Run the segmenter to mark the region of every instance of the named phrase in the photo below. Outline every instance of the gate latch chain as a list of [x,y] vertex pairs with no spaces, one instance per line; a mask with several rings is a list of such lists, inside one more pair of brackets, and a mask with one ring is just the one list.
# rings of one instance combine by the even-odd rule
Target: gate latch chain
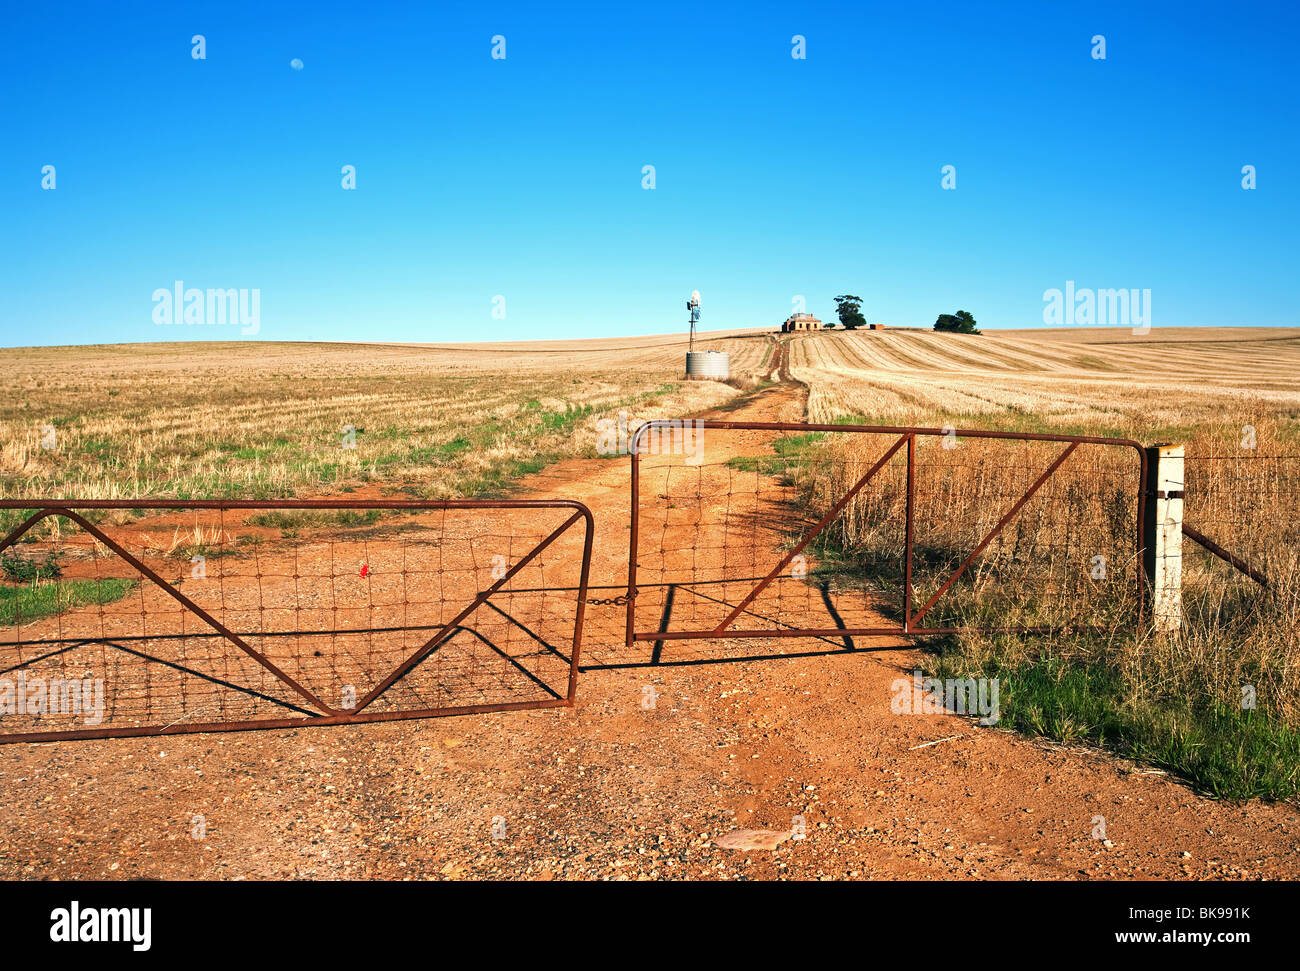
[[590,598],[586,601],[588,605],[601,606],[609,605],[620,606],[626,605],[636,597],[639,592],[635,588],[629,593],[609,598]]

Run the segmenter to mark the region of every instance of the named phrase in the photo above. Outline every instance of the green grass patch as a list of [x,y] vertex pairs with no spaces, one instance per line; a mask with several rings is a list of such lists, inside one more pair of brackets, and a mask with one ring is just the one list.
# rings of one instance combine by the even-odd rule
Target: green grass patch
[[91,457],[105,464],[115,464],[113,454],[113,444],[106,439],[88,438],[78,442],[78,450],[83,454]]
[[506,459],[464,480],[462,486],[465,495],[476,498],[501,498],[507,496],[514,480],[540,472],[548,466],[561,460],[564,456],[554,453],[537,455],[526,459]]
[[298,446],[284,438],[278,438],[262,446],[237,446],[229,444],[218,446],[219,450],[229,452],[232,459],[257,462],[274,457],[277,453],[299,451]]
[[385,511],[380,509],[353,509],[325,510],[306,509],[302,510],[272,510],[249,515],[244,522],[249,525],[270,528],[277,528],[283,531],[296,531],[300,529],[332,525],[355,526],[372,525],[381,519]]
[[459,455],[473,447],[473,444],[469,438],[462,435],[435,447],[436,451],[442,456],[447,457],[453,457]]
[[537,424],[539,432],[546,433],[567,433],[579,422],[595,413],[595,407],[589,404],[560,411],[543,412]]
[[472,449],[476,443],[464,435],[459,435],[452,440],[434,445],[413,447],[401,452],[395,452],[380,456],[373,461],[375,465],[381,467],[439,464],[463,454]]
[[95,580],[72,580],[40,581],[16,586],[0,585],[0,625],[10,626],[20,622],[27,623],[80,606],[111,603],[121,599],[136,585],[137,580],[125,578],[110,578]]
[[10,549],[0,557],[0,570],[6,579],[24,583],[57,578],[61,572],[56,551],[49,551],[43,559],[24,556]]
[[[998,678],[1000,726],[1066,744],[1085,744],[1103,748],[1185,779],[1201,792],[1227,799],[1295,800],[1300,794],[1300,730],[1288,714],[1288,706],[1266,687],[1286,681],[1266,651],[1257,671],[1244,666],[1242,682],[1260,686],[1255,708],[1242,708],[1223,684],[1201,676],[1210,662],[1179,658],[1177,646],[1152,644],[1134,632],[1126,580],[1080,584],[1077,596],[1087,596],[1087,618],[1109,634],[1081,631],[1051,635],[962,635],[935,642],[936,656],[926,673],[941,678]],[[951,590],[930,618],[945,625],[978,627],[1049,626],[1068,620],[1053,613],[1053,602],[1018,580],[1032,564],[1032,549],[1023,560],[1017,552],[992,564],[983,589],[964,583]],[[881,612],[891,616],[901,583],[897,563],[902,557],[886,535],[868,535],[846,550],[842,533],[829,529],[812,544],[819,579],[837,589],[882,588]],[[1244,650],[1268,623],[1261,617],[1257,592],[1215,600],[1214,617],[1187,617],[1184,634],[1199,632],[1214,649]],[[810,433],[778,440],[772,456],[732,460],[731,466],[785,477],[805,486],[819,475],[818,437]],[[915,540],[912,574],[924,591],[952,570],[967,550],[946,548],[943,535],[937,543]],[[1024,415],[1025,425],[1037,424],[1036,416]],[[1011,578],[1003,595],[1002,573]]]
[[1063,658],[1046,654],[1010,663],[994,659],[978,665],[962,653],[954,641],[942,648],[934,674],[938,677],[997,677],[999,684],[1000,724],[1030,735],[1043,736],[1064,743],[1089,743],[1180,775],[1204,792],[1226,799],[1291,799],[1300,794],[1300,733],[1260,709],[1229,708],[1206,697],[1186,698],[1144,696],[1117,671],[1103,661]]
[[818,432],[805,433],[781,436],[773,442],[773,456],[735,456],[726,461],[729,467],[743,471],[775,476],[784,476],[789,472],[795,462],[806,458],[811,450],[825,438],[826,433]]

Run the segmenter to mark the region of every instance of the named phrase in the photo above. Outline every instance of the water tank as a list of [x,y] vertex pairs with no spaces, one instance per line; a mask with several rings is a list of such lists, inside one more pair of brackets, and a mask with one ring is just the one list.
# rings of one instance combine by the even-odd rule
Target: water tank
[[708,351],[689,351],[686,356],[686,378],[690,380],[727,380],[729,376],[729,353],[710,350]]

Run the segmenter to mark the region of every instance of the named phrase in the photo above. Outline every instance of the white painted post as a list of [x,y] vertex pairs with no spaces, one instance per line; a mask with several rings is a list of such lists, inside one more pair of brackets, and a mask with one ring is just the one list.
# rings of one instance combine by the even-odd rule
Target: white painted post
[[1181,627],[1182,528],[1184,499],[1184,446],[1158,444],[1147,449],[1149,481],[1153,494],[1147,497],[1143,527],[1144,565],[1149,587],[1148,593],[1153,625],[1158,632],[1175,632]]

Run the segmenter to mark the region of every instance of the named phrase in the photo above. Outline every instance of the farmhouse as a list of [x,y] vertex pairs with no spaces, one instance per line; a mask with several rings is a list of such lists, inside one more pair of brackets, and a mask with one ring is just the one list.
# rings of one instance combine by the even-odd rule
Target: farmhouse
[[822,329],[822,321],[813,315],[805,313],[797,313],[790,316],[781,326],[781,332],[809,331]]

